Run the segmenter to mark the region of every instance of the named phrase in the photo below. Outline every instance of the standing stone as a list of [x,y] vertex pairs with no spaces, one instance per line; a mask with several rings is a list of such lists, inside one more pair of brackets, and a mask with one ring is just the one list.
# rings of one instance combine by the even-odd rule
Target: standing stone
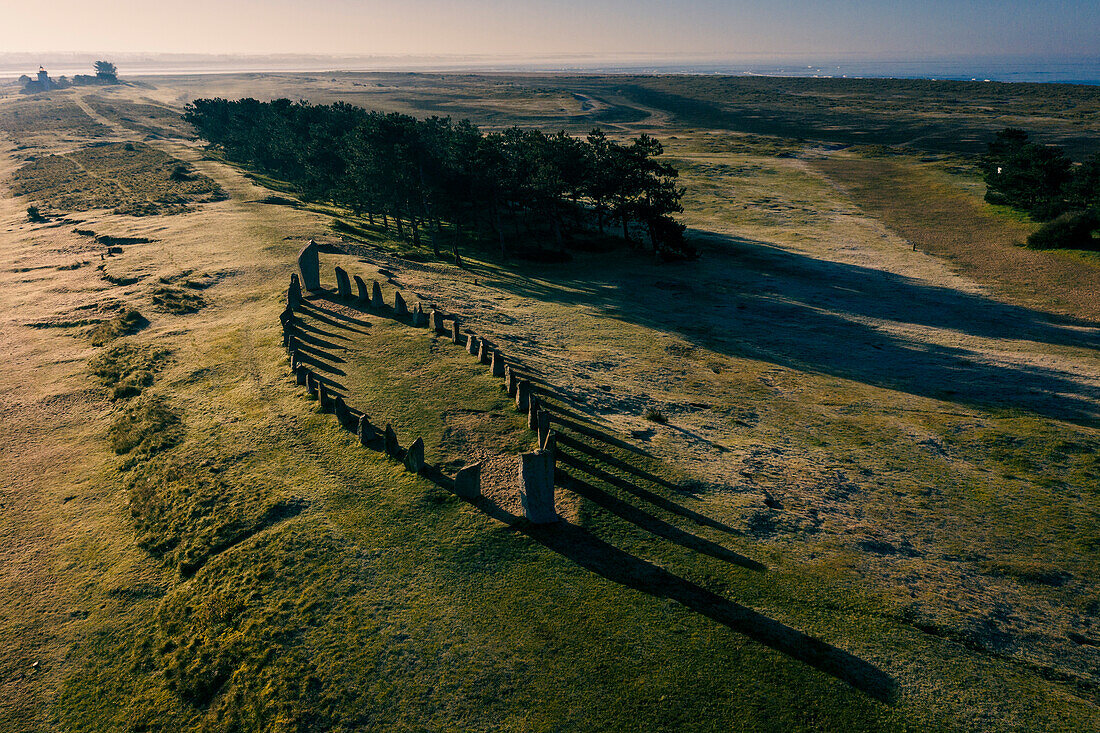
[[296,378],[296,384],[300,386],[306,386],[308,382],[309,370],[303,364],[299,364],[295,372]]
[[473,334],[468,334],[467,341],[467,350],[469,354],[476,356],[478,353],[479,341],[477,337]]
[[550,430],[547,434],[544,443],[540,446],[541,450],[549,453],[556,459],[556,453],[557,435],[556,431]]
[[344,299],[351,299],[352,294],[350,281],[347,272],[342,268],[336,265],[335,272],[337,283],[337,293],[339,298]]
[[318,380],[317,385],[317,391],[319,404],[322,412],[329,412],[332,407],[332,400],[324,383]]
[[546,451],[519,454],[520,498],[525,517],[535,524],[553,523],[559,521],[554,505],[554,456]]
[[512,397],[516,395],[517,378],[516,373],[510,365],[505,367],[505,371],[506,389],[508,396]]
[[315,397],[319,397],[319,382],[314,374],[310,370],[307,373],[307,390],[309,394]]
[[539,423],[538,422],[540,410],[539,404],[537,398],[533,395],[529,395],[528,428],[533,431],[537,431]]
[[293,350],[290,355],[290,368],[292,372],[296,371],[299,365],[298,356],[298,350]]
[[286,349],[289,355],[293,355],[297,348],[297,343],[296,338],[292,335],[288,335],[286,341]]
[[461,345],[461,338],[460,323],[457,317],[452,320],[452,340],[454,344]]
[[539,409],[537,416],[537,421],[538,443],[541,450],[545,447],[545,443],[550,432],[550,414],[548,410],[544,409]]
[[354,276],[357,293],[357,301],[361,303],[366,303],[369,299],[369,293],[366,285],[362,278],[358,275]]
[[422,438],[417,438],[407,451],[404,458],[404,465],[409,471],[419,475],[423,472],[425,464],[424,453],[424,443]]
[[525,380],[518,380],[516,388],[516,406],[519,411],[524,412],[528,411],[531,398],[530,383]]
[[481,340],[479,345],[478,356],[480,363],[485,364],[489,364],[491,360],[490,353],[491,345],[483,338]]
[[295,272],[291,277],[287,298],[287,308],[291,310],[295,309],[300,304],[302,297],[302,292],[299,277]]
[[385,308],[385,303],[380,285],[376,280],[372,282],[371,307],[375,309],[381,309]]
[[356,432],[360,440],[361,444],[365,446],[376,441],[378,437],[377,431],[370,422],[366,414],[362,414],[359,418]]
[[403,316],[408,315],[408,309],[405,301],[400,292],[395,292],[395,298],[394,311],[396,316]]
[[401,454],[401,449],[396,434],[391,425],[387,423],[384,433],[385,454],[395,458],[400,458]]
[[457,473],[454,482],[455,494],[461,497],[472,500],[477,499],[481,494],[481,484],[480,477],[481,463],[476,463],[462,468]]
[[447,332],[445,327],[442,313],[435,309],[433,309],[430,314],[430,320],[429,325],[431,330],[439,334],[444,334]]
[[491,372],[494,377],[505,377],[505,366],[504,359],[499,350],[493,350],[491,358]]
[[319,247],[311,238],[298,254],[297,262],[301,275],[301,284],[304,289],[311,292],[320,291],[319,266]]
[[342,397],[338,396],[334,398],[334,412],[337,419],[341,426],[347,429],[353,429],[357,427],[357,423]]
[[415,310],[412,315],[412,325],[416,327],[422,327],[427,325],[427,317],[422,308],[420,303],[418,303]]

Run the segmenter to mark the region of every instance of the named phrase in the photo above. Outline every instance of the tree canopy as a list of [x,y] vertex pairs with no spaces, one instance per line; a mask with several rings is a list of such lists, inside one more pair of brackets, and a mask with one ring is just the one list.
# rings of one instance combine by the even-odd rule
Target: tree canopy
[[613,223],[623,238],[638,245],[643,237],[655,252],[680,257],[692,253],[683,237],[684,227],[672,216],[682,211],[676,168],[658,160],[662,144],[646,134],[622,144],[595,130],[585,138],[516,127],[486,134],[469,121],[433,116],[423,120],[404,114],[375,112],[341,102],[323,106],[283,99],[267,102],[251,100],[199,99],[188,105],[186,117],[203,138],[223,149],[227,157],[288,182],[308,198],[331,201],[387,226],[392,219],[400,235],[420,240],[422,230],[430,231],[436,251],[442,226],[450,225],[453,245],[465,233],[497,238],[503,251],[526,234],[541,233],[562,247],[572,238]]

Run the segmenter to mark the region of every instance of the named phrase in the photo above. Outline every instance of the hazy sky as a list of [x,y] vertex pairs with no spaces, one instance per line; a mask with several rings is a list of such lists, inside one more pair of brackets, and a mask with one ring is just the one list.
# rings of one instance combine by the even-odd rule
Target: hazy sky
[[892,58],[912,58],[924,55],[1100,55],[1100,0],[1007,0],[823,0],[815,2],[787,0],[319,0],[39,0],[0,0],[0,51],[132,51],[259,54],[276,53],[341,54],[614,54],[618,53],[736,55],[860,53]]

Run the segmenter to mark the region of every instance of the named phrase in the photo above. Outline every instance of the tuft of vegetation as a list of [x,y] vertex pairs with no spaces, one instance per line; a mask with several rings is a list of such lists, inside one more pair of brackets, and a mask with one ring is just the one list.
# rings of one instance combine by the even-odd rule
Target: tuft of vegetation
[[93,346],[102,346],[117,338],[134,333],[148,324],[147,320],[137,309],[128,309],[115,317],[98,325],[90,332],[89,337]]
[[668,420],[666,416],[660,411],[654,408],[650,408],[646,410],[644,417],[647,420],[654,423],[665,425],[663,424],[667,424]]
[[1046,223],[1027,238],[1027,247],[1034,249],[1067,249],[1100,250],[1100,239],[1094,235],[1100,227],[1100,216],[1093,210],[1064,212]]
[[1012,577],[1029,584],[1059,587],[1066,584],[1072,577],[1070,573],[1043,563],[1026,561],[986,561],[980,564],[984,572],[997,576]]
[[47,221],[46,217],[42,216],[40,209],[36,206],[29,206],[26,208],[28,221],[34,223],[38,223]]
[[156,374],[166,362],[170,352],[166,350],[133,344],[123,343],[108,349],[94,357],[89,364],[91,372],[109,391],[111,399],[128,399],[141,394],[142,390],[152,384]]
[[207,304],[200,294],[193,292],[194,288],[188,289],[162,284],[154,288],[151,294],[152,300],[158,310],[178,315],[196,312]]
[[182,438],[183,430],[181,417],[160,396],[142,397],[127,405],[112,423],[108,431],[108,436],[111,447],[119,455],[130,454],[137,458],[145,458],[150,457],[177,444]]

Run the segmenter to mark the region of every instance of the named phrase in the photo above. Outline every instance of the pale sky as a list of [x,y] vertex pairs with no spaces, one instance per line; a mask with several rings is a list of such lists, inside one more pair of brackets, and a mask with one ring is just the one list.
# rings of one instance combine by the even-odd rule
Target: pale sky
[[181,2],[151,0],[0,0],[0,52],[44,51],[107,52],[368,54],[598,54],[637,53],[663,55],[867,54],[882,58],[917,58],[928,55],[1100,55],[1100,0],[909,0],[824,0],[817,2],[782,0],[311,0],[189,0]]

